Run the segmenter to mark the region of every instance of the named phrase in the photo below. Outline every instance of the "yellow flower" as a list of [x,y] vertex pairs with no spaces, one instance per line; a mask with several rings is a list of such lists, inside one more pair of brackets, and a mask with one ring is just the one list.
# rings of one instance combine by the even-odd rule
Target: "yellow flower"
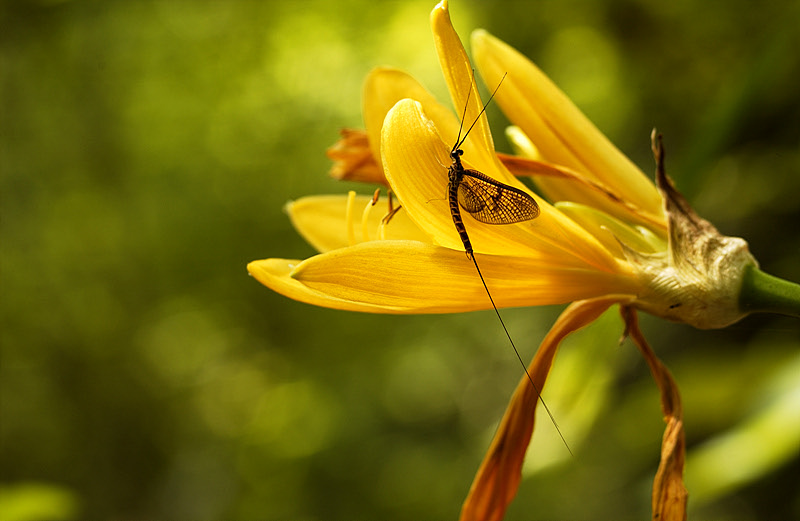
[[[373,72],[366,82],[364,107],[369,144],[382,143],[379,152],[388,181],[404,208],[387,225],[381,226],[382,212],[373,212],[369,197],[308,197],[286,206],[296,228],[323,253],[304,261],[276,259],[252,262],[247,268],[260,282],[292,298],[325,307],[385,313],[422,313],[457,312],[488,308],[490,304],[454,228],[445,196],[447,188],[446,164],[459,124],[453,113],[441,106],[410,77],[395,70],[381,69]],[[488,284],[499,306],[556,304],[613,293],[635,294],[639,285],[638,277],[613,239],[603,241],[536,195],[542,211],[536,220],[509,226],[487,226],[468,219],[466,224]],[[497,160],[484,115],[464,145],[465,163],[503,182],[525,189]],[[460,66],[459,75],[447,79],[456,93],[455,100],[463,105],[468,91],[473,90],[466,120],[476,117],[481,107],[473,82],[471,68],[453,30],[448,31],[442,58],[448,61],[444,69]],[[368,215],[357,224],[356,209],[366,208]],[[372,240],[383,235],[384,240]]]
[[[559,304],[608,295],[625,295],[634,306],[663,317],[703,327],[721,327],[742,317],[734,298],[711,311],[706,301],[709,294],[719,301],[720,287],[734,287],[745,265],[754,263],[743,240],[719,236],[712,226],[714,251],[702,251],[703,258],[685,260],[686,240],[668,236],[664,202],[655,186],[589,122],[561,91],[528,60],[484,31],[475,32],[473,46],[478,68],[491,86],[508,73],[495,99],[517,126],[509,132],[516,146],[526,157],[497,156],[487,121],[473,79],[473,69],[449,20],[446,2],[432,12],[432,25],[439,56],[455,107],[466,107],[465,122],[478,121],[463,146],[465,165],[504,183],[526,190],[505,165],[520,175],[534,175],[542,193],[557,204],[553,205],[534,193],[541,209],[538,219],[512,225],[490,226],[465,217],[465,223],[490,290],[499,307]],[[377,313],[446,313],[485,309],[491,305],[452,223],[446,195],[449,155],[460,125],[454,113],[441,105],[411,77],[397,70],[383,68],[372,72],[364,86],[365,137],[348,133],[333,158],[351,157],[344,170],[367,172],[361,178],[380,180],[378,164],[403,208],[387,224],[369,196],[311,196],[288,204],[286,209],[296,229],[322,253],[308,259],[270,259],[251,262],[247,270],[264,285],[291,298],[319,306]],[[710,276],[697,263],[713,258],[715,273]],[[366,145],[377,162],[369,164],[364,155]],[[732,250],[720,260],[715,257],[721,250]]]
[[[479,71],[490,87],[501,84],[495,99],[515,125],[508,132],[519,156],[497,155],[473,77],[473,66],[452,26],[445,0],[430,15],[440,63],[454,104],[466,125],[476,122],[462,148],[465,167],[476,169],[497,180],[531,193],[542,210],[536,219],[501,227],[482,224],[465,214],[464,220],[486,283],[498,307],[571,303],[543,341],[528,371],[535,387],[523,376],[462,510],[462,519],[500,519],[517,490],[522,462],[533,428],[534,412],[558,345],[566,335],[588,324],[613,305],[620,303],[627,332],[644,354],[662,393],[662,406],[667,424],[659,469],[653,490],[653,515],[663,519],[683,519],[686,507],[682,476],[684,450],[681,405],[676,386],[638,331],[635,309],[702,328],[723,327],[745,316],[737,300],[742,281],[755,262],[742,239],[721,236],[711,224],[697,216],[665,176],[660,139],[653,138],[658,187],[654,184],[597,130],[560,90],[536,66],[514,50],[482,30],[473,34],[472,47]],[[383,67],[372,72],[364,85],[364,132],[348,131],[329,153],[337,162],[336,177],[386,183],[403,207],[388,221],[373,197],[356,195],[307,197],[286,205],[294,226],[321,253],[306,260],[269,259],[251,262],[247,269],[262,284],[293,299],[329,308],[380,313],[448,313],[490,308],[491,304],[453,224],[447,200],[447,166],[461,125],[456,115],[440,104],[408,74]],[[532,193],[516,176],[533,176],[540,193]]]

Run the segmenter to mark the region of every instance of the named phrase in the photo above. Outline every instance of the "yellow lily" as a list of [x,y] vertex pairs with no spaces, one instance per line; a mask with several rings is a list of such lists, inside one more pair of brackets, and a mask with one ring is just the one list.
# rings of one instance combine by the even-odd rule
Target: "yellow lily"
[[[449,164],[449,152],[458,130],[458,120],[410,77],[396,70],[378,69],[366,81],[364,111],[370,146],[381,143],[375,155],[381,158],[386,178],[404,207],[388,224],[381,224],[383,213],[373,211],[370,197],[309,197],[286,205],[296,229],[323,253],[304,261],[276,259],[252,262],[248,267],[252,275],[267,286],[297,300],[332,308],[385,313],[447,313],[489,308],[489,302],[453,226],[446,198],[447,181],[445,164]],[[537,220],[515,225],[489,227],[470,220],[467,224],[479,262],[485,271],[487,282],[499,306],[525,306],[563,303],[613,293],[635,293],[639,285],[637,273],[619,254],[621,250],[610,234],[605,242],[536,195],[542,211]],[[507,171],[496,157],[485,115],[481,117],[464,146],[466,165],[508,184],[528,190]],[[468,60],[451,26],[442,56],[448,68],[460,64],[459,76],[449,78],[458,104],[466,102],[467,92],[472,90],[466,120],[476,117],[481,108]],[[357,209],[364,208],[360,224],[356,216]]]
[[[485,281],[498,307],[570,303],[542,343],[528,370],[535,386],[523,375],[461,512],[463,520],[500,519],[517,490],[523,458],[533,431],[535,410],[558,345],[565,336],[592,322],[612,305],[620,303],[627,333],[644,354],[662,393],[662,406],[667,426],[653,492],[653,517],[661,519],[685,519],[687,495],[682,482],[684,447],[680,399],[669,373],[655,357],[638,329],[635,309],[702,328],[723,327],[754,311],[739,303],[739,292],[745,279],[759,273],[743,239],[721,236],[712,225],[695,214],[665,176],[661,143],[654,137],[658,188],[611,143],[534,64],[483,30],[473,34],[472,45],[478,68],[489,86],[501,83],[495,99],[516,126],[508,132],[520,156],[497,155],[473,77],[473,68],[450,21],[446,0],[430,13],[437,53],[455,106],[466,125],[476,122],[463,147],[463,163],[501,182],[530,192],[542,209],[537,219],[512,225],[490,226],[464,217]],[[447,168],[460,126],[459,119],[407,74],[385,67],[372,72],[365,82],[363,107],[366,132],[347,132],[329,155],[338,161],[335,176],[386,183],[403,207],[388,220],[386,211],[376,211],[376,198],[356,195],[307,197],[286,205],[293,225],[321,253],[308,259],[269,259],[250,262],[247,270],[264,285],[295,300],[337,309],[378,313],[450,313],[490,308],[491,304],[454,227],[447,202]],[[524,185],[514,176],[533,176],[544,198]]]
[[[465,121],[478,120],[464,146],[464,163],[504,183],[528,190],[507,170],[502,159],[520,175],[535,175],[542,192],[558,203],[554,207],[534,193],[542,211],[536,220],[505,226],[487,226],[467,218],[467,226],[488,285],[499,306],[531,306],[564,303],[611,294],[631,295],[640,308],[683,322],[689,306],[676,305],[674,287],[683,285],[654,262],[643,262],[640,255],[667,254],[666,219],[656,187],[581,114],[561,91],[529,61],[485,32],[477,32],[473,42],[478,67],[490,84],[498,84],[503,71],[509,71],[496,99],[520,129],[511,133],[520,150],[531,152],[534,144],[541,161],[526,158],[497,158],[485,114],[478,117],[482,107],[472,76],[472,67],[450,22],[446,2],[432,11],[433,30],[442,66],[456,107],[466,107]],[[448,156],[460,124],[454,114],[440,104],[410,76],[392,69],[377,69],[366,79],[364,98],[367,145],[404,209],[386,224],[368,196],[310,197],[286,205],[295,228],[322,253],[307,260],[271,259],[252,262],[247,270],[263,284],[296,300],[331,308],[380,313],[447,313],[489,308],[490,304],[453,226],[446,198]],[[743,316],[736,308],[719,317],[698,312],[699,327],[723,326]],[[737,266],[750,260],[742,240],[729,240],[741,253]],[[368,166],[369,178],[378,181],[380,168]],[[359,222],[357,208],[364,208]]]

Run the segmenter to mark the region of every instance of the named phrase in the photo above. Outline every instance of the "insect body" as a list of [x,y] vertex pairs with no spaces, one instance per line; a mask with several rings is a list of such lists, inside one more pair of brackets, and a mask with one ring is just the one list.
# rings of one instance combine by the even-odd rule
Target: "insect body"
[[534,219],[539,215],[539,206],[529,194],[517,188],[499,182],[477,170],[464,168],[461,162],[462,151],[457,143],[450,154],[452,163],[448,170],[449,179],[448,198],[452,218],[468,255],[472,256],[473,249],[461,217],[460,206],[477,220],[486,224],[511,224]]

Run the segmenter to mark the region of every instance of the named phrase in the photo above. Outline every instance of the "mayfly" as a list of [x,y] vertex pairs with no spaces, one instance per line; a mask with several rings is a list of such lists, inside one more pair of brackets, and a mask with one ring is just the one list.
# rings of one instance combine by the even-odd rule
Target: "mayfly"
[[540,213],[539,206],[534,198],[523,190],[502,183],[477,170],[464,168],[460,158],[464,153],[461,147],[472,129],[481,117],[505,78],[505,74],[478,116],[465,133],[461,136],[466,115],[471,89],[469,90],[456,141],[450,152],[451,164],[448,168],[448,198],[451,215],[468,257],[472,260],[494,310],[514,350],[542,404],[571,454],[571,451],[551,412],[542,398],[540,390],[536,386],[525,365],[498,310],[477,262],[467,231],[461,216],[461,208],[478,221],[487,224],[513,224],[535,219]]

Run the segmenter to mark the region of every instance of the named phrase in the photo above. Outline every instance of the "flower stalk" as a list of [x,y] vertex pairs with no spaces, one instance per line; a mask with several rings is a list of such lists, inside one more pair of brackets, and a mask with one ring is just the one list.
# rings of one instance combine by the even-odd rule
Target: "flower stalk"
[[742,311],[748,313],[770,313],[781,314],[800,318],[800,285],[784,280],[761,271],[755,264],[746,267],[743,276],[741,290],[739,297],[739,306]]

